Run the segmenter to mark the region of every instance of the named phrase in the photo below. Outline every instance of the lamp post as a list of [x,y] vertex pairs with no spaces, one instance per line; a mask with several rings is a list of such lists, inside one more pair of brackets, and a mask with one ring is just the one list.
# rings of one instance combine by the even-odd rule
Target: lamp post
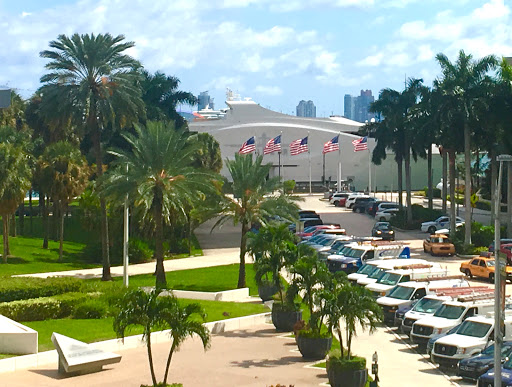
[[[503,154],[496,157],[499,164],[498,180],[496,189],[495,202],[495,239],[494,243],[495,267],[494,283],[495,287],[494,312],[494,385],[501,386],[501,350],[503,342],[503,332],[501,328],[504,324],[503,308],[502,303],[502,298],[505,294],[504,284],[505,284],[504,271],[507,263],[501,262],[500,255],[500,222],[501,202],[500,198],[501,194],[501,187],[503,163],[512,161],[512,155]],[[510,169],[510,164],[507,165]]]
[[[369,179],[368,192],[371,197],[372,187],[371,166],[371,151],[369,145],[370,130],[370,126],[368,126],[367,140],[368,154],[368,160],[369,166],[368,164]],[[370,124],[372,124],[376,122],[375,118],[371,118],[370,120]],[[366,124],[368,124],[368,120],[365,120]]]

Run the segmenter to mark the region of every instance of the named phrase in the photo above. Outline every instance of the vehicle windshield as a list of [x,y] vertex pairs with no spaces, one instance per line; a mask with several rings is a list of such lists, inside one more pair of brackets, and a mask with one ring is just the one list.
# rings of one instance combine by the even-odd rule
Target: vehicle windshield
[[326,238],[316,243],[323,246],[328,246],[332,245],[335,241],[335,239],[331,238]]
[[368,278],[375,279],[379,279],[380,276],[384,273],[385,273],[385,270],[381,268],[378,268],[374,271],[369,275],[368,274]]
[[374,265],[365,264],[356,272],[360,274],[371,275],[376,269],[377,271],[378,267]]
[[488,267],[494,267],[495,265],[495,261],[493,260],[487,260],[486,263]]
[[[494,344],[492,344],[482,351],[483,356],[484,355],[491,356],[494,354]],[[506,357],[509,353],[511,349],[511,347],[510,345],[506,345],[504,344],[501,349],[501,357]]]
[[310,227],[306,227],[303,232],[306,233],[314,232],[317,228],[316,226],[308,226]]
[[399,281],[402,276],[402,275],[394,273],[386,272],[378,279],[377,283],[385,285],[396,285]]
[[381,225],[376,227],[376,230],[387,231],[391,230],[392,229],[390,225]]
[[466,309],[464,306],[460,306],[445,304],[443,304],[434,314],[435,317],[439,317],[449,319],[458,319]]
[[332,250],[338,250],[344,247],[347,243],[347,241],[337,240],[339,241],[334,242],[332,246],[331,247]]
[[432,314],[441,306],[444,301],[443,300],[427,298],[422,298],[414,307],[412,310],[418,312],[423,313]]
[[480,338],[485,336],[492,326],[491,324],[465,320],[461,325],[461,326],[457,332],[457,334]]
[[395,288],[389,293],[388,297],[393,298],[404,300],[409,300],[415,289],[416,288],[401,286],[395,286]]
[[362,256],[365,252],[365,250],[355,249],[349,249],[351,250],[346,253],[347,254],[343,254],[347,257],[356,258],[361,258]]
[[314,235],[316,236],[312,236],[308,241],[308,243],[311,243],[316,242],[316,241],[321,239],[325,237],[322,235]]

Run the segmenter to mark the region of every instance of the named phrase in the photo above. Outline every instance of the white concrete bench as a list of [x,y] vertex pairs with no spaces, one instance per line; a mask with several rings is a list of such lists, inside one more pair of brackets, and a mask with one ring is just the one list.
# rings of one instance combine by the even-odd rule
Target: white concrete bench
[[121,355],[97,349],[88,344],[54,332],[51,339],[57,351],[59,357],[58,366],[59,373],[67,374],[72,373],[88,373],[100,371],[104,365],[117,363],[121,361]]
[[0,353],[20,355],[31,354],[36,354],[38,351],[38,332],[32,329],[6,317],[0,314]]

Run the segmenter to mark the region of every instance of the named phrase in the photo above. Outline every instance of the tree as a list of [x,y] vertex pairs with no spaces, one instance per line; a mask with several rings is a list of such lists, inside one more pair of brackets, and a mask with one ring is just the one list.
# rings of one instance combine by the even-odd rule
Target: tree
[[[134,42],[125,42],[123,35],[114,36],[108,34],[74,34],[70,37],[59,35],[57,39],[49,43],[51,50],[41,51],[40,56],[51,61],[44,66],[50,71],[41,78],[43,85],[38,92],[43,95],[41,110],[49,123],[69,119],[74,124],[85,131],[91,138],[96,161],[96,174],[99,178],[103,173],[103,155],[101,143],[102,130],[107,127],[117,127],[135,122],[143,113],[143,104],[138,84],[140,63],[124,52],[134,46]],[[101,228],[103,270],[102,280],[111,280],[109,252],[107,207],[104,198],[101,202],[102,217]]]
[[163,73],[158,71],[153,75],[143,69],[141,80],[142,94],[142,98],[146,106],[147,119],[154,121],[174,121],[178,129],[187,123],[182,116],[177,113],[176,107],[181,104],[193,105],[197,103],[197,98],[189,92],[185,92],[178,90],[180,81],[177,77],[171,76],[167,76]]
[[7,108],[0,109],[0,127],[11,127],[15,128],[19,131],[25,127],[25,113],[26,103],[16,91],[12,90],[11,93],[11,105]]
[[279,216],[294,222],[298,215],[298,207],[294,202],[298,198],[282,193],[281,184],[278,177],[268,178],[272,164],[262,164],[263,156],[257,156],[253,159],[252,154],[246,155],[235,154],[235,160],[225,160],[232,179],[233,196],[225,195],[220,218],[214,226],[215,227],[231,219],[235,225],[241,223],[240,262],[237,288],[242,288],[246,286],[245,258],[247,247],[247,234],[251,225],[257,223],[264,225],[274,217]]
[[63,255],[64,223],[64,216],[70,201],[81,194],[87,186],[90,173],[90,169],[85,158],[81,154],[79,149],[70,143],[66,142],[58,142],[49,146],[44,152],[40,159],[38,168],[43,178],[44,190],[49,193],[53,200],[58,203],[60,219],[59,250],[59,261],[62,261]]
[[222,168],[222,157],[219,144],[215,138],[211,135],[207,133],[197,133],[197,139],[201,145],[196,154],[194,158],[195,159],[193,164],[195,167],[210,170],[214,172],[219,173]]
[[0,213],[3,223],[3,262],[7,264],[7,257],[10,253],[9,248],[9,216],[13,214],[21,202],[24,200],[26,192],[29,190],[31,182],[31,170],[29,162],[29,156],[26,154],[21,146],[7,142],[0,142]]
[[[472,128],[479,119],[475,114],[479,111],[483,111],[482,105],[488,105],[489,101],[487,89],[491,87],[492,81],[487,72],[496,68],[498,62],[494,56],[487,56],[478,60],[473,60],[472,55],[467,55],[462,49],[453,64],[444,54],[440,53],[435,57],[441,68],[442,74],[436,85],[442,90],[447,119],[452,123],[459,121],[463,130],[464,142],[465,172],[465,245],[471,244],[471,224],[472,220],[471,207],[471,144]],[[455,198],[451,197],[453,207],[455,203]]]
[[207,195],[214,195],[217,189],[213,183],[218,177],[216,173],[192,167],[192,162],[199,145],[194,135],[182,129],[175,130],[173,124],[158,122],[148,122],[146,127],[135,125],[136,134],[123,134],[124,138],[130,146],[129,150],[114,150],[109,152],[116,157],[115,167],[110,169],[101,184],[103,196],[110,197],[119,203],[123,203],[127,194],[135,207],[141,209],[145,220],[151,222],[155,232],[156,285],[159,289],[167,287],[165,272],[163,264],[163,232],[164,224],[171,224],[178,216],[186,220],[186,209],[199,202]]
[[156,330],[169,329],[169,334],[172,339],[172,343],[166,364],[164,379],[162,385],[166,386],[171,361],[174,354],[187,337],[199,336],[206,351],[210,345],[210,333],[203,323],[206,319],[204,311],[200,305],[195,303],[183,307],[174,296],[160,296],[160,290],[154,290],[149,293],[138,289],[126,292],[117,304],[119,311],[114,318],[113,327],[118,338],[124,338],[128,330],[134,326],[143,326],[143,339],[146,343],[149,363],[153,386],[158,385],[155,373],[151,342],[151,333]]

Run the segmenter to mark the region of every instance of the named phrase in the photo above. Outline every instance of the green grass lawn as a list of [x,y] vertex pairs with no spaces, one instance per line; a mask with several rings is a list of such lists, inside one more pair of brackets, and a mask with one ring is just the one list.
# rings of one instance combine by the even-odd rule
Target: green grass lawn
[[[203,291],[208,292],[215,292],[235,289],[238,281],[238,264],[227,265],[205,268],[175,271],[166,273],[168,287],[172,289],[183,290]],[[138,275],[129,277],[129,283],[130,287],[155,286],[155,277],[151,274],[146,275]],[[255,282],[253,264],[246,264],[246,280],[250,295],[258,295],[258,288]],[[92,286],[92,290],[97,290],[101,291],[109,286],[122,286],[122,277],[117,277],[113,279],[114,285],[110,284],[106,284],[97,279],[85,280]]]
[[[38,337],[39,351],[44,351],[54,349],[51,339],[52,332],[56,332],[87,343],[117,338],[112,327],[113,319],[111,318],[100,319],[83,320],[77,319],[65,319],[27,322],[23,324],[30,327],[38,332]],[[221,320],[255,314],[264,313],[270,311],[262,304],[193,300],[179,300],[186,304],[196,302],[202,305],[206,312],[208,322]],[[126,335],[134,335],[142,333],[141,327],[138,327],[129,331]]]

